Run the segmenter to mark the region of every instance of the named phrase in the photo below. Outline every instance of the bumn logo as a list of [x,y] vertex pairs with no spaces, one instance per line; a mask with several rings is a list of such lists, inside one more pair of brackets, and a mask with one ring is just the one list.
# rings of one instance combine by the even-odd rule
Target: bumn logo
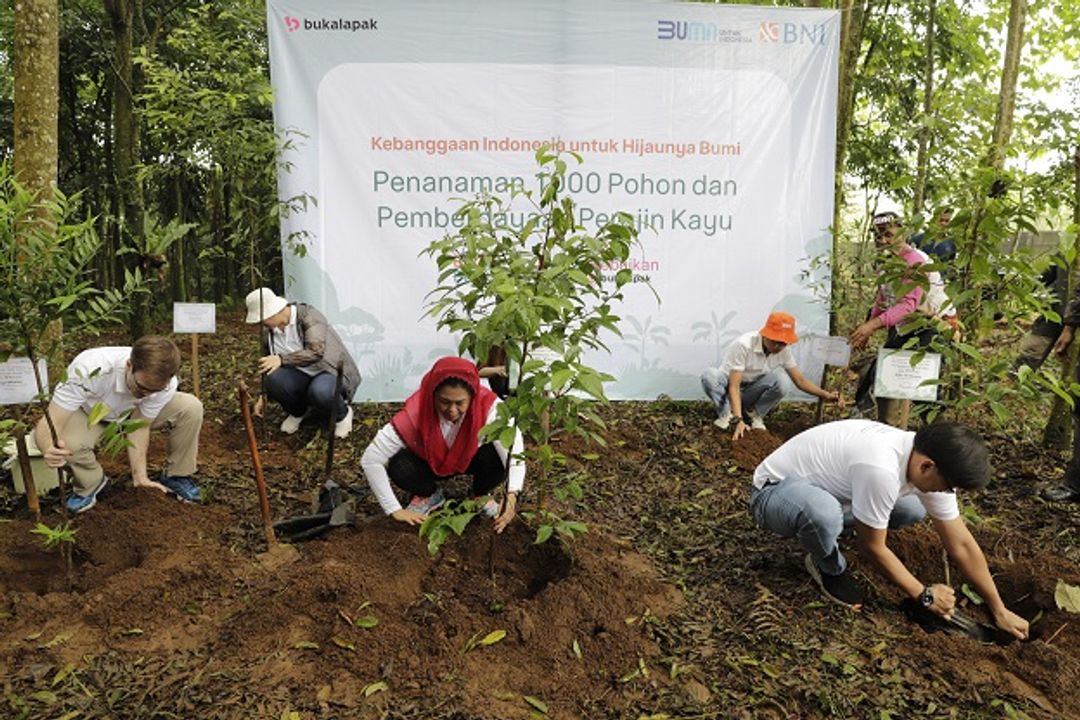
[[288,32],[294,32],[300,28],[300,20],[294,17],[286,15],[284,18],[284,22]]
[[759,34],[762,41],[775,43],[779,41],[780,37],[780,27],[779,23],[771,21],[763,21],[760,23]]

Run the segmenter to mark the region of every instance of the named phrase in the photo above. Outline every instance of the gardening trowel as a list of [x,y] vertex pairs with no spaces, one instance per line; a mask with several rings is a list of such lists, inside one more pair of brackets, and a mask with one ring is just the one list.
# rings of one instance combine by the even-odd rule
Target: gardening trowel
[[354,524],[355,518],[352,500],[336,505],[331,511],[303,516],[299,516],[283,520],[274,524],[274,531],[281,539],[291,542],[303,541],[317,537],[335,527]]
[[966,636],[983,643],[1007,644],[1016,638],[986,624],[981,623],[955,609],[950,619],[946,619],[923,607],[916,599],[908,598],[901,603],[901,608],[908,618],[929,631],[940,631],[950,634]]

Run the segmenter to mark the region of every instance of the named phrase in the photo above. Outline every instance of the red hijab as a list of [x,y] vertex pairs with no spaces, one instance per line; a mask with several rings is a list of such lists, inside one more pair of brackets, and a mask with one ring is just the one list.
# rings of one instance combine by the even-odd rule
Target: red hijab
[[[478,433],[486,423],[490,409],[497,397],[493,392],[481,386],[477,369],[474,363],[459,357],[445,357],[438,359],[423,378],[419,390],[407,398],[404,409],[398,412],[390,422],[409,450],[425,460],[437,476],[447,476],[464,473],[478,450]],[[436,389],[446,380],[452,378],[460,379],[470,387],[472,397],[453,445],[448,447],[440,427],[440,419],[434,400]]]

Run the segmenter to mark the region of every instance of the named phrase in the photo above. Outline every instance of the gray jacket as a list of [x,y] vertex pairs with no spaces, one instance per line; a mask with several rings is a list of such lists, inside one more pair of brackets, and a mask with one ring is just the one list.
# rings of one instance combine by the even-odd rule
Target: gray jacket
[[[340,337],[329,324],[325,316],[315,308],[305,303],[295,303],[297,314],[297,329],[304,346],[302,350],[281,356],[283,366],[299,367],[312,366],[319,370],[336,376],[338,362],[343,363],[343,394],[350,401],[361,382],[361,374],[355,362],[345,347]],[[263,354],[270,354],[270,331],[264,327],[262,335]]]

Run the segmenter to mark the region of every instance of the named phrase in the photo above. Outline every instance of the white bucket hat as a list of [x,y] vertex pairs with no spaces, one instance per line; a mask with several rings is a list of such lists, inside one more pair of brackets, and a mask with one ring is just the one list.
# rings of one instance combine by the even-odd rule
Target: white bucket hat
[[[245,300],[247,309],[246,322],[250,324],[259,323],[275,315],[285,308],[288,304],[286,300],[278,296],[270,289],[265,287],[254,290],[247,295]],[[260,315],[260,301],[261,303],[261,318]]]

